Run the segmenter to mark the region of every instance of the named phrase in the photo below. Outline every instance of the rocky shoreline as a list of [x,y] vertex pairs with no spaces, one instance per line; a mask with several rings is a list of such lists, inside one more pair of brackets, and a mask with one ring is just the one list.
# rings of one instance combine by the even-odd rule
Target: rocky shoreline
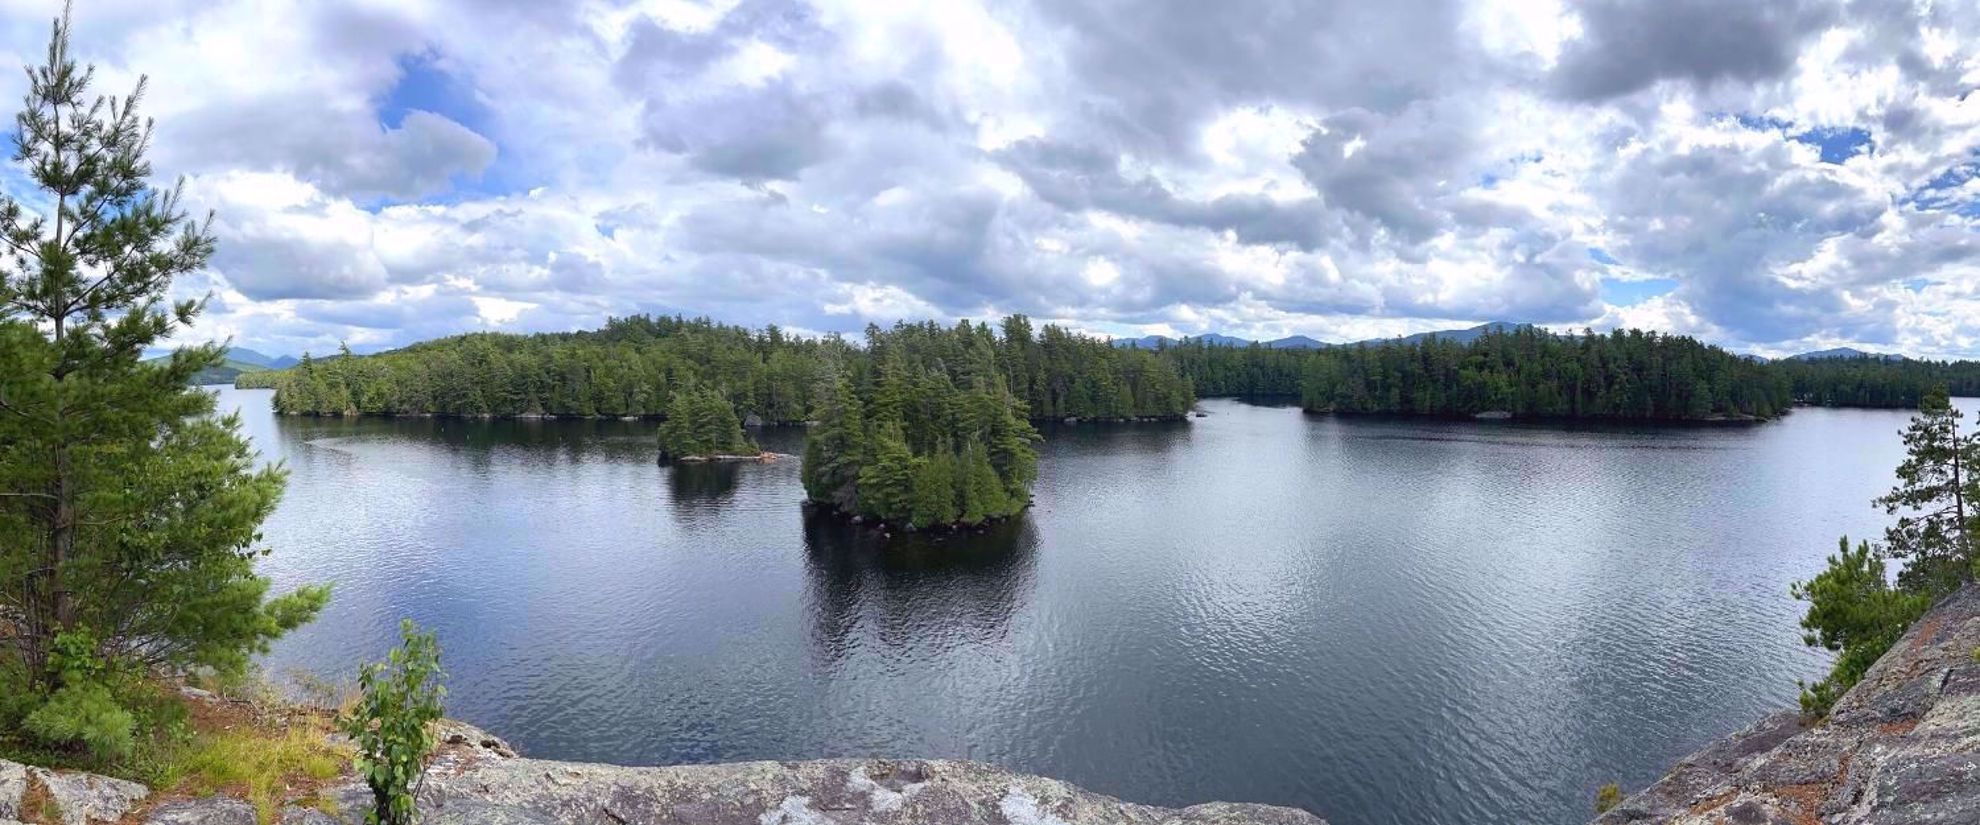
[[1796,710],[1777,713],[1682,760],[1669,774],[1595,820],[1596,825],[1816,825],[1906,825],[1980,823],[1980,586],[1971,585],[1935,605],[1835,706],[1830,718],[1817,725],[1806,725]]
[[[463,723],[446,722],[419,802],[424,825],[904,825],[911,822],[950,825],[1326,825],[1320,818],[1298,809],[1242,803],[1211,803],[1175,809],[1129,803],[1048,778],[1013,773],[984,763],[966,761],[854,759],[649,767],[625,767],[526,759],[498,738]],[[155,798],[140,784],[84,774],[56,773],[0,761],[0,825],[15,825],[29,794],[47,794],[68,824],[133,823],[140,825],[256,825],[256,811],[246,801],[231,797]],[[370,791],[349,776],[318,791],[330,810],[292,805],[279,812],[279,825],[362,825]]]

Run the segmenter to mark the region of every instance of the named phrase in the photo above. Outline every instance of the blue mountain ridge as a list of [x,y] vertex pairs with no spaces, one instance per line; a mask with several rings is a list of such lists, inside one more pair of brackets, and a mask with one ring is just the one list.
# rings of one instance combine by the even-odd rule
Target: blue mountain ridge
[[[1258,341],[1215,333],[1173,338],[1158,335],[1112,339],[1113,346],[1153,349],[1161,345],[1174,345],[1181,342],[1202,342],[1217,346],[1244,347],[1259,344],[1271,349],[1316,349],[1343,346],[1357,346],[1391,344],[1416,344],[1434,338],[1454,343],[1467,344],[1487,334],[1510,332],[1533,325],[1513,322],[1495,321],[1468,328],[1434,331],[1391,338],[1367,339],[1344,343],[1323,342],[1305,335],[1295,335],[1268,341]],[[1783,359],[1804,361],[1833,359],[1872,358],[1887,361],[1907,360],[1906,355],[1874,353],[1848,347],[1840,347],[1787,356]],[[1773,360],[1760,355],[1744,355],[1747,359],[1758,362]]]
[[1433,338],[1460,343],[1468,343],[1491,332],[1507,332],[1531,325],[1508,322],[1491,322],[1470,328],[1435,331],[1394,338],[1377,338],[1344,343],[1324,342],[1305,335],[1295,335],[1268,341],[1258,341],[1215,333],[1175,338],[1153,335],[1136,338],[1121,338],[1112,340],[1113,346],[1152,349],[1164,344],[1171,345],[1183,342],[1200,342],[1215,346],[1229,346],[1242,347],[1259,344],[1272,349],[1315,349],[1339,346],[1374,345],[1394,343],[1412,344]]
[[1841,359],[1870,358],[1885,361],[1900,361],[1907,360],[1906,356],[1896,354],[1874,353],[1848,347],[1839,347],[1787,356],[1785,360],[1807,361]]

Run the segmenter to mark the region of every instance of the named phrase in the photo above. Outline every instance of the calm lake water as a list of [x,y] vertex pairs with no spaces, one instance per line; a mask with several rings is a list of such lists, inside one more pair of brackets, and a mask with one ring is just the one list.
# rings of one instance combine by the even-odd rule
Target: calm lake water
[[[1182,424],[1056,428],[1042,445],[1036,506],[1020,520],[984,534],[883,544],[801,513],[797,464],[658,467],[649,423],[282,419],[271,414],[268,391],[221,390],[264,455],[291,468],[288,496],[264,530],[273,553],[261,566],[280,586],[335,581],[335,601],[319,621],[278,645],[266,666],[345,678],[392,645],[402,615],[440,632],[451,681],[450,713],[498,732],[535,757],[644,764],[871,755],[973,758],[1056,777],[1139,802],[1257,801],[1307,807],[1339,825],[1585,822],[1598,784],[1642,787],[1686,753],[1793,701],[1796,679],[1821,674],[1826,658],[1801,646],[1788,582],[1813,574],[1841,534],[1875,536],[1887,521],[1867,501],[1890,486],[1906,412],[1803,410],[1770,425],[1716,428],[1582,428],[1310,417],[1295,409],[1206,400],[1209,417]],[[765,447],[798,454],[802,430],[763,432]]]

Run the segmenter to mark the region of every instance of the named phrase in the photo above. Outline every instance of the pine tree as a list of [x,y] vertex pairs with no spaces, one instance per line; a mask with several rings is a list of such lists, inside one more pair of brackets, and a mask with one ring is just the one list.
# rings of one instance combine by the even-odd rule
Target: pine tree
[[1862,679],[1863,675],[1902,635],[1909,624],[1922,614],[1931,601],[1930,597],[1888,584],[1884,562],[1875,556],[1868,542],[1859,543],[1853,551],[1847,537],[1841,538],[1837,555],[1828,557],[1826,569],[1808,582],[1795,582],[1790,589],[1792,597],[1810,604],[1801,622],[1805,643],[1839,653],[1829,676],[1812,684],[1802,684],[1801,702],[1804,712],[1813,717],[1825,716],[1835,700]]
[[711,388],[700,393],[697,399],[694,425],[697,431],[698,440],[705,443],[713,455],[745,455],[754,453],[758,450],[742,428],[731,404],[722,394]]
[[868,463],[859,470],[857,505],[861,514],[885,522],[908,522],[912,516],[912,489],[917,469],[916,460],[908,446],[899,424],[890,422],[875,429]]
[[801,474],[808,499],[844,511],[855,510],[859,470],[865,459],[865,427],[862,405],[844,374],[839,372],[821,386],[815,425],[809,434]]
[[1900,515],[1896,524],[1887,530],[1884,551],[1888,556],[1906,560],[1906,567],[1899,573],[1901,583],[1917,589],[1944,590],[1974,576],[1976,520],[1980,520],[1980,473],[1980,432],[1960,433],[1961,412],[1952,406],[1943,386],[1927,392],[1917,413],[1903,434],[1908,458],[1896,469],[1900,484],[1875,502],[1890,514]]
[[1029,500],[1030,485],[1035,480],[1037,457],[1032,445],[1039,437],[1036,430],[1023,418],[1017,402],[1005,396],[998,398],[997,408],[992,418],[988,435],[989,460],[1004,485],[1006,494],[1012,503],[1008,508],[1013,512]]
[[971,525],[980,524],[990,518],[1004,516],[1015,510],[1010,507],[1009,497],[990,463],[987,452],[979,442],[971,442],[962,455],[959,486],[961,490],[960,522]]
[[35,714],[45,719],[87,707],[108,727],[129,726],[103,709],[105,673],[207,667],[237,671],[272,640],[313,617],[327,600],[327,589],[311,587],[271,600],[268,581],[253,572],[259,526],[274,508],[285,483],[282,469],[258,465],[235,416],[216,417],[214,397],[187,385],[189,377],[223,360],[220,345],[180,349],[162,363],[143,363],[142,351],[192,324],[201,302],[166,303],[172,278],[202,269],[216,245],[208,229],[182,212],[177,190],[158,191],[148,185],[150,125],[135,114],[145,86],[121,100],[87,96],[92,72],[70,58],[67,15],[55,23],[45,65],[31,70],[25,110],[17,118],[17,155],[40,194],[0,202],[0,469],[0,613],[11,627],[0,637],[0,673],[12,662],[50,702]]
[[696,423],[698,410],[696,389],[682,388],[675,392],[668,406],[667,414],[658,431],[658,438],[661,454],[664,459],[678,459],[709,455],[710,447],[703,439],[703,433]]
[[917,461],[912,494],[912,522],[915,527],[924,528],[954,524],[959,518],[956,462],[953,453],[945,448],[940,448]]

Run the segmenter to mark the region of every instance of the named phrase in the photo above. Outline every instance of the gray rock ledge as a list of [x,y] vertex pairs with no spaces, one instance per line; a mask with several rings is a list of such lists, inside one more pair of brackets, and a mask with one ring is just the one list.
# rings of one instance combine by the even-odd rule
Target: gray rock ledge
[[[420,801],[422,825],[904,825],[909,822],[948,825],[1325,825],[1324,821],[1302,810],[1254,804],[1214,803],[1174,809],[1128,803],[1052,779],[1013,773],[984,763],[962,761],[853,759],[792,762],[758,762],[642,768],[523,759],[501,739],[464,724],[448,721],[440,732],[442,745],[430,769]],[[84,774],[53,774],[0,761],[0,825],[16,816],[29,773],[77,816],[68,825],[119,821],[147,795],[142,786]],[[223,797],[153,801],[140,820],[148,825],[253,825],[255,812],[244,801]],[[281,811],[280,825],[359,825],[370,800],[368,788],[350,778],[323,790],[336,814],[293,806]]]
[[[1052,779],[1016,774],[983,763],[942,760],[832,760],[793,762],[759,762],[639,768],[520,759],[498,739],[462,726],[432,767],[422,799],[423,822],[433,825],[886,825],[897,823],[939,823],[960,825],[1325,825],[1317,816],[1295,809],[1259,805],[1218,803],[1171,809],[1128,803]],[[333,791],[339,811],[361,811],[369,798],[363,787],[352,784]]]

